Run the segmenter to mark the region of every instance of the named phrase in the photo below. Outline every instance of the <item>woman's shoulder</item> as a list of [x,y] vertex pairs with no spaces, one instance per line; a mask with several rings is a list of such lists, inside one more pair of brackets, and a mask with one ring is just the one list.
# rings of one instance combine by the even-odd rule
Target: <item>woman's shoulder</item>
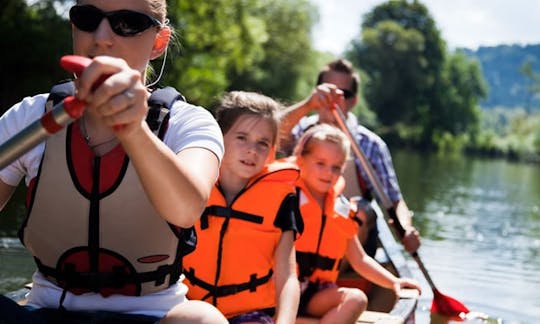
[[170,121],[173,123],[187,124],[191,124],[201,126],[201,124],[209,124],[214,126],[219,127],[212,114],[206,108],[189,103],[184,101],[179,100],[174,103],[170,112]]
[[49,94],[41,94],[29,97],[26,97],[22,100],[14,105],[4,113],[0,119],[1,136],[4,137],[13,135],[28,125],[36,120],[45,113],[45,103]]
[[164,142],[176,152],[189,147],[195,147],[206,148],[213,152],[221,159],[224,151],[223,138],[220,128],[217,122],[210,112],[203,107],[194,105],[181,101],[176,101],[170,112],[170,118],[168,127]]

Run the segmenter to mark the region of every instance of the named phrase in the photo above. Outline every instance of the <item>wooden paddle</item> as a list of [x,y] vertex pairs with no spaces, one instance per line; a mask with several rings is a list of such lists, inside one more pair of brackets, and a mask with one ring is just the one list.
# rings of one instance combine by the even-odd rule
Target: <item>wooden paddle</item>
[[[352,148],[355,155],[359,161],[363,169],[366,173],[378,199],[386,211],[388,216],[393,222],[394,227],[399,237],[403,238],[405,234],[405,230],[400,221],[396,213],[394,205],[384,190],[381,182],[370,163],[356,141],[351,131],[347,126],[345,122],[346,118],[343,112],[336,103],[331,110],[339,126],[350,139]],[[417,251],[410,254],[417,263],[433,292],[434,297],[431,307],[431,312],[452,318],[458,320],[464,318],[464,315],[470,312],[468,308],[460,302],[452,298],[441,293],[435,286]]]

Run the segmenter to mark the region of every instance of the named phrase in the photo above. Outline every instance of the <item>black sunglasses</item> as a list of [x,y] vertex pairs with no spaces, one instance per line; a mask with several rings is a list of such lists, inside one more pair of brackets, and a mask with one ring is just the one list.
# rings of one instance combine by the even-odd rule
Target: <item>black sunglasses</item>
[[343,92],[345,100],[346,99],[350,99],[354,97],[355,95],[355,93],[353,91],[345,89],[339,89]]
[[69,14],[70,20],[78,30],[89,32],[93,32],[97,29],[103,18],[107,18],[112,30],[118,35],[124,37],[135,36],[152,27],[162,26],[161,22],[154,18],[144,13],[130,10],[120,10],[105,12],[91,5],[75,5],[70,9]]

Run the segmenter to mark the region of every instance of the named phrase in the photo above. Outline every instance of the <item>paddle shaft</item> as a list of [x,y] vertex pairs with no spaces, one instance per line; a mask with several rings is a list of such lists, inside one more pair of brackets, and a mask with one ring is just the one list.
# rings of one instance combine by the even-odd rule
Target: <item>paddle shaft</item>
[[[72,96],[68,96],[50,110],[45,113],[41,118],[35,121],[3,143],[0,147],[0,170],[4,169],[8,165],[40,143],[44,141],[47,137],[54,134],[75,120],[81,117],[84,111],[86,103]],[[60,60],[60,65],[66,70],[80,76],[84,70],[92,61],[90,58],[76,55],[65,55]],[[92,87],[93,90],[111,75],[104,74],[95,81]],[[122,128],[122,124],[114,127]]]
[[[392,219],[394,227],[397,232],[399,237],[403,238],[406,232],[397,215],[394,205],[384,190],[381,181],[373,169],[373,167],[356,141],[352,133],[345,123],[346,117],[341,109],[337,106],[330,108],[341,129],[343,130],[350,140],[352,149],[356,157],[359,161],[364,171],[365,171],[377,197],[390,219]],[[436,289],[435,285],[416,250],[415,252],[410,254],[416,262],[427,281],[430,287],[434,290]]]
[[29,125],[1,145],[0,146],[0,170],[4,169],[5,167],[43,141],[49,136],[57,132],[70,123],[81,116],[84,110],[84,102],[72,97],[68,97],[56,105],[39,119]]

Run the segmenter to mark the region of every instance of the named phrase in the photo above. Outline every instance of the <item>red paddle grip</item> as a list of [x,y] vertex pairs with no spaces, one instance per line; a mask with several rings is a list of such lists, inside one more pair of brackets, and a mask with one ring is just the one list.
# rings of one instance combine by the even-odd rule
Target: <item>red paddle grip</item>
[[90,64],[92,60],[89,58],[81,56],[75,55],[65,55],[60,59],[60,63],[61,67],[68,71],[80,76],[86,67]]
[[[83,56],[75,55],[65,55],[60,59],[60,63],[61,67],[68,71],[73,73],[77,76],[81,75],[86,67],[92,62],[92,59]],[[92,89],[97,88],[103,81],[107,79],[110,75],[103,75],[93,84]]]
[[[83,56],[75,55],[65,55],[60,59],[60,63],[61,67],[68,71],[73,73],[77,76],[81,75],[86,67],[92,62],[92,59]],[[71,116],[77,118],[82,114],[82,109],[79,109],[80,102],[78,102],[73,105],[73,110],[69,111],[70,115],[78,115],[77,117]],[[111,75],[103,75],[93,84],[92,89],[97,88],[101,83]],[[117,131],[122,129],[125,125],[120,124],[113,127]]]

